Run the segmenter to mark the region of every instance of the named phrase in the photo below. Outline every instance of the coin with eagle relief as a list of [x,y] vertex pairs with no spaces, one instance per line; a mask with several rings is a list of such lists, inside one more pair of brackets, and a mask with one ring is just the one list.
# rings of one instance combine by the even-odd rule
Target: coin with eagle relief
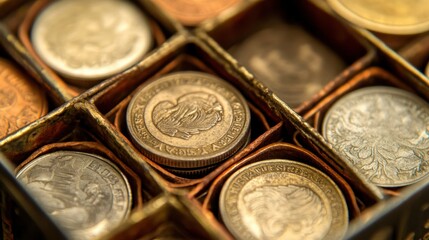
[[196,168],[205,167],[220,162],[237,151],[246,143],[249,136],[250,114],[248,106],[242,95],[232,86],[223,80],[213,75],[200,72],[185,71],[169,74],[143,85],[135,94],[129,104],[127,111],[127,125],[132,139],[140,150],[157,162],[168,167],[183,168]]

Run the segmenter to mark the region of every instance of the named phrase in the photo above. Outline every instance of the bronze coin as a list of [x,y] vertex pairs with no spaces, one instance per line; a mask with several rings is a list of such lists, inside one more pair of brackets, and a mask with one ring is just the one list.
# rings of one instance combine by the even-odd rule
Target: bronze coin
[[154,2],[167,12],[173,17],[183,24],[189,26],[194,26],[207,19],[212,18],[228,8],[238,3],[241,0],[216,0],[212,1],[196,0],[155,0]]
[[31,81],[28,76],[22,73],[12,64],[4,59],[0,59],[0,139],[46,114],[47,110],[47,100],[45,95],[38,85]]

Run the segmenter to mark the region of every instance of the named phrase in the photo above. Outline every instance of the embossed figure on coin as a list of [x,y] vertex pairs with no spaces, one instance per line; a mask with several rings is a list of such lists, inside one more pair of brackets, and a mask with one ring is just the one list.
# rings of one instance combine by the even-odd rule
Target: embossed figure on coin
[[178,98],[176,105],[170,101],[162,101],[156,105],[153,111],[153,119],[155,124],[160,131],[170,136],[178,137],[184,139],[188,139],[193,135],[197,134],[201,131],[209,130],[219,122],[222,120],[222,107],[219,103],[214,95],[201,92],[186,94]]
[[345,159],[349,161],[372,182],[381,186],[400,186],[410,184],[426,176],[429,170],[429,157],[427,151],[429,147],[429,105],[423,100],[408,92],[390,87],[371,87],[358,90],[345,96],[332,106],[326,115],[323,126],[324,135]]
[[249,214],[258,225],[251,229],[256,236],[260,236],[260,239],[281,239],[285,236],[289,239],[294,239],[298,240],[305,239],[310,239],[316,229],[325,233],[329,225],[324,221],[327,216],[327,211],[319,196],[308,187],[291,184],[282,186],[263,186],[255,188],[254,191],[244,194],[243,201],[246,208]]
[[126,1],[90,1],[76,0],[74,1],[55,1],[42,11],[34,23],[31,36],[33,45],[35,50],[42,60],[72,83],[81,86],[89,86],[94,84],[98,81],[120,72],[139,61],[152,45],[152,35],[149,22],[134,5]]
[[47,110],[47,101],[46,97],[39,87],[34,83],[33,83],[29,77],[23,74],[12,64],[4,60],[0,59],[0,139],[10,133],[11,133],[46,114]]
[[185,169],[206,167],[222,161],[236,152],[247,142],[250,134],[250,111],[244,98],[235,88],[223,80],[211,74],[190,71],[172,73],[153,80],[142,86],[133,97],[128,106],[126,116],[127,126],[133,141],[139,149],[156,162],[169,167]]
[[348,218],[347,205],[341,192],[332,180],[318,170],[310,166],[290,160],[280,159],[271,159],[252,163],[241,168],[230,176],[222,188],[219,199],[220,215],[225,225],[237,239],[289,239],[293,240],[342,239],[347,229]]
[[78,152],[62,151],[40,156],[22,168],[17,175],[18,179],[22,180],[40,202],[46,211],[51,214],[54,218],[61,226],[70,231],[71,235],[78,239],[90,239],[108,231],[106,223],[110,224],[109,227],[119,224],[129,212],[130,202],[129,196],[130,192],[128,184],[124,176],[122,176],[118,169],[97,156]]

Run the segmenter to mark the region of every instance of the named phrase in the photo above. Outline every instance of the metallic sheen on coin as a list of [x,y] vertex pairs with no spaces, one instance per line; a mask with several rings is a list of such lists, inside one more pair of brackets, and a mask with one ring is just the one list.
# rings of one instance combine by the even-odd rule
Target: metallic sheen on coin
[[429,30],[429,5],[427,1],[423,0],[397,0],[393,1],[377,0],[329,0],[327,1],[334,10],[345,19],[355,24],[371,30],[383,33],[401,35],[422,33]]
[[171,16],[175,18],[183,24],[189,26],[194,26],[200,23],[205,20],[212,18],[216,16],[223,11],[232,6],[238,3],[241,0],[213,0],[209,1],[203,0],[155,0],[154,2],[161,7],[164,11],[168,12]]
[[397,88],[376,86],[359,89],[342,97],[329,109],[324,118],[322,129],[324,137],[331,143],[341,157],[350,162],[365,176],[376,185],[387,187],[397,187],[411,184],[427,176],[429,171],[429,158],[428,154],[429,142],[429,104],[414,94]]
[[95,1],[73,0],[75,1],[55,1],[42,11],[34,23],[31,36],[34,47],[37,53],[47,64],[74,84],[82,86],[90,86],[101,80],[124,70],[136,63],[148,52],[152,44],[152,36],[148,20],[142,14],[137,7],[126,1],[115,1],[111,0]]
[[304,101],[309,99],[324,87],[328,82],[336,77],[346,66],[343,60],[326,46],[306,32],[301,26],[287,23],[279,19],[275,19],[267,26],[261,30],[249,36],[248,38],[232,47],[229,51],[237,60],[259,79],[263,83],[291,107],[296,107]]
[[17,174],[17,178],[22,181],[33,194],[46,211],[65,229],[70,231],[71,236],[75,239],[91,239],[102,236],[118,225],[128,216],[131,206],[131,192],[129,184],[126,178],[117,167],[105,159],[99,156],[82,152],[68,151],[59,151],[43,155],[33,160],[22,168]]
[[34,121],[46,114],[48,109],[48,105],[46,97],[44,93],[37,84],[33,83],[29,77],[23,74],[13,65],[7,61],[0,59],[0,139],[33,121]]
[[205,73],[188,71],[169,74],[146,84],[136,93],[130,102],[126,113],[128,129],[132,138],[138,147],[154,161],[166,166],[180,168],[198,168],[214,164],[224,160],[243,146],[248,140],[250,120],[250,111],[244,98],[235,88],[220,78]]
[[348,209],[344,198],[340,190],[332,180],[320,171],[310,166],[290,160],[272,159],[249,164],[231,175],[222,188],[219,201],[220,214],[225,225],[234,236],[239,239],[341,239],[345,234],[348,224]]

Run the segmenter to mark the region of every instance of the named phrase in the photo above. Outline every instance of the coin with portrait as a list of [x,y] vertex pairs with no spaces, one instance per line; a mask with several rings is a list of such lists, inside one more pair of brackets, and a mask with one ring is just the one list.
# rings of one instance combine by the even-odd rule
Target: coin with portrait
[[137,91],[128,105],[126,117],[128,129],[132,139],[138,148],[152,159],[160,164],[177,168],[198,168],[208,166],[222,161],[236,152],[247,142],[250,132],[249,128],[250,122],[250,111],[244,98],[234,87],[225,81],[213,75],[201,72],[185,71],[165,75],[144,85]]
[[102,236],[118,225],[128,216],[131,206],[131,192],[129,184],[123,173],[113,164],[108,160],[97,155],[82,152],[70,151],[58,151],[37,157],[19,170],[16,177],[25,185],[44,209],[75,239],[91,239]]
[[429,146],[429,104],[415,94],[398,88],[383,86],[373,86],[356,90],[343,96],[332,105],[325,115],[322,128],[323,135],[343,159],[352,163],[354,167],[373,183],[379,186],[390,187],[397,187],[411,184],[427,176],[429,172],[429,156],[427,150]]
[[122,71],[136,63],[148,52],[152,44],[152,35],[149,23],[147,19],[138,8],[128,1],[92,1],[76,0],[74,1],[55,1],[48,5],[35,20],[31,34],[32,43],[36,52],[44,62],[72,83],[81,86],[88,86],[93,85],[99,81]]
[[345,200],[337,185],[328,177],[317,169],[302,163],[283,159],[269,159],[250,164],[234,172],[227,180],[222,188],[219,199],[219,206],[221,218],[228,229],[237,239],[290,239],[294,240],[309,239],[341,239],[345,234],[348,223],[348,212]]

